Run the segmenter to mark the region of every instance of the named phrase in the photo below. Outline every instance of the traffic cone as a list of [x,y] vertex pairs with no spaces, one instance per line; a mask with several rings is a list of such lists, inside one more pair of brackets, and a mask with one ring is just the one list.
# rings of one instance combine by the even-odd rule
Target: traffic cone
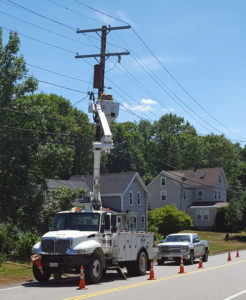
[[231,261],[231,257],[230,250],[228,250],[228,260],[226,261]]
[[79,288],[78,286],[77,290],[86,289],[87,289],[85,286],[84,271],[84,269],[82,265],[81,267],[80,273],[80,277]]
[[239,258],[239,252],[237,248],[237,250],[236,257]]
[[198,268],[203,268],[202,258],[202,254],[200,253],[199,265]]
[[180,270],[179,274],[184,273],[185,273],[184,270],[183,257],[184,256],[181,256],[180,261]]
[[154,276],[153,261],[152,259],[150,262],[150,272],[148,280],[156,280],[156,278]]
[[41,262],[41,256],[40,256],[36,254],[35,254],[31,256],[31,260],[33,264],[37,264],[36,265],[39,269],[42,275],[43,274],[44,274]]

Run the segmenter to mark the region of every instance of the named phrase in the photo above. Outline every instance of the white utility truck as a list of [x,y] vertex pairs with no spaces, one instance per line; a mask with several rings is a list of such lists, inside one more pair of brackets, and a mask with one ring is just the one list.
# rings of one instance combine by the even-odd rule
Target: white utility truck
[[145,232],[137,232],[120,230],[116,225],[116,213],[102,208],[100,192],[100,164],[101,152],[109,153],[113,146],[112,136],[109,125],[118,116],[119,104],[114,102],[111,95],[103,93],[95,104],[94,97],[90,100],[89,112],[93,113],[94,120],[97,124],[97,131],[96,142],[93,143],[94,159],[93,192],[91,195],[91,208],[88,210],[83,210],[79,208],[74,208],[70,211],[64,211],[56,214],[51,231],[43,235],[40,242],[34,245],[33,252],[35,259],[33,259],[33,273],[35,278],[39,281],[44,281],[48,280],[51,274],[60,275],[63,273],[79,272],[82,265],[85,270],[85,278],[94,284],[100,282],[103,274],[108,268],[126,267],[129,275],[144,275],[150,266],[150,262],[153,258],[153,233]]

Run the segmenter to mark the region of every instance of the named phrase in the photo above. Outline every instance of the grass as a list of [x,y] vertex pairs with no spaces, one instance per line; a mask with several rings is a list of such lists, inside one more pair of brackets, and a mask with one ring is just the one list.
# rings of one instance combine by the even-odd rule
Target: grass
[[230,249],[231,251],[235,250],[239,250],[246,249],[246,232],[236,233],[229,233],[229,239],[227,242],[225,239],[226,233],[213,232],[201,231],[183,231],[186,232],[194,232],[198,234],[201,240],[207,240],[209,244],[210,251],[210,255],[228,251]]
[[30,281],[34,279],[32,273],[32,266],[30,262],[30,264],[24,263],[20,263],[9,261],[7,261],[0,266],[0,285],[6,285],[12,283],[24,282],[25,281]]

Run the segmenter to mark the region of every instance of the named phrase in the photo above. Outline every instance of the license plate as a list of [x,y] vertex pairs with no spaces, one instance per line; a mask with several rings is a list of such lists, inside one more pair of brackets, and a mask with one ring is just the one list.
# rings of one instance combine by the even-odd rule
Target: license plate
[[173,257],[168,257],[168,260],[171,261],[173,260]]
[[49,265],[49,267],[58,267],[58,263],[56,262],[50,262]]

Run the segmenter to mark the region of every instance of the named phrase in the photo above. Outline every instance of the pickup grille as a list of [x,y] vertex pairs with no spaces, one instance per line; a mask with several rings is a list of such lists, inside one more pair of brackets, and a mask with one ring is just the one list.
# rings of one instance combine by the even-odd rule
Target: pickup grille
[[161,248],[160,246],[160,251],[163,253],[181,253],[181,247],[179,246],[170,246],[172,247],[166,246],[162,246]]
[[70,247],[70,241],[65,239],[52,240],[50,239],[43,239],[41,243],[41,247],[42,251],[48,253],[65,254]]

